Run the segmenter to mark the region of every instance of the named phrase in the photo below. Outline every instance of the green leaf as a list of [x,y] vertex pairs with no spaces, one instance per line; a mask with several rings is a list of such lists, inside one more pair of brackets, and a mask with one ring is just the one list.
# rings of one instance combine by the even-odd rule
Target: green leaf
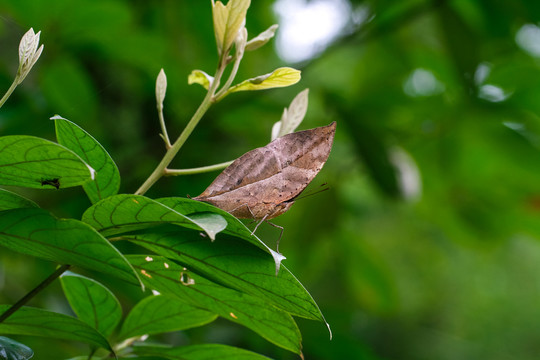
[[52,188],[56,187],[65,188],[81,185],[93,179],[94,170],[88,165],[76,154],[63,146],[41,138],[31,136],[13,135],[0,137],[0,178],[0,185],[10,185],[34,188]]
[[25,360],[29,359],[33,357],[34,353],[31,348],[23,344],[11,339],[6,337],[0,336],[0,357],[4,360]]
[[83,221],[89,224],[106,236],[114,235],[147,228],[164,224],[174,224],[192,229],[205,231],[211,239],[215,239],[215,235],[226,227],[227,223],[219,214],[208,214],[189,217],[182,214],[158,202],[143,196],[122,194],[107,198],[95,204],[86,211],[83,215]]
[[38,207],[38,205],[32,201],[23,197],[19,195],[4,189],[0,189],[0,211],[19,208],[27,208]]
[[120,175],[117,167],[113,160],[100,143],[84,130],[72,122],[57,115],[51,118],[55,123],[57,140],[60,144],[65,146],[81,157],[84,161],[97,171],[96,172],[94,181],[86,183],[82,186],[93,204],[94,203],[104,198],[117,194],[120,186]]
[[138,283],[137,276],[130,265],[120,252],[115,248],[104,238],[87,224],[73,219],[57,219],[45,210],[34,208],[8,210],[0,212],[0,245],[21,253],[64,264],[69,264],[83,268],[97,271],[112,275],[132,283]]
[[71,272],[66,272],[60,278],[63,290],[71,307],[79,319],[91,326],[106,337],[109,337],[120,321],[122,316],[122,310],[119,302],[112,292],[101,284],[94,280]]
[[[104,337],[94,329],[85,323],[75,318],[62,314],[41,309],[29,307],[22,307],[0,324],[0,333],[7,334],[26,335],[53,338],[57,339],[78,341],[103,348],[112,351],[112,348]],[[0,314],[4,313],[11,306],[7,305],[0,305]]]
[[197,308],[178,300],[176,297],[166,295],[148,296],[142,300],[131,310],[124,323],[119,338],[123,339],[148,334],[157,334],[182,330],[200,326],[210,323],[216,319],[217,315],[201,309]]
[[188,83],[189,85],[194,84],[198,84],[202,86],[207,90],[209,89],[210,85],[213,81],[214,78],[203,71],[199,70],[193,70],[189,76],[188,77]]
[[185,198],[175,197],[171,197],[167,198],[162,198],[155,200],[178,212],[190,216],[194,213],[207,212],[211,212],[219,215],[223,217],[227,223],[226,228],[222,232],[243,239],[268,252],[273,257],[275,265],[275,273],[277,274],[281,265],[281,262],[286,258],[284,256],[272,250],[246,227],[243,223],[231,214],[210,204]]
[[287,67],[283,67],[275,70],[271,73],[248,79],[230,88],[227,93],[242,91],[261,90],[289,86],[297,83],[301,77],[301,71]]
[[252,51],[257,49],[261,47],[266,44],[269,40],[273,38],[278,27],[278,26],[279,25],[275,24],[271,26],[266,30],[247,42],[245,49],[247,51]]
[[127,257],[133,266],[142,274],[143,283],[163,294],[173,295],[193,306],[199,307],[215,313],[226,319],[240,324],[254,331],[267,340],[287,350],[300,354],[301,348],[301,335],[296,324],[290,314],[273,307],[258,298],[221,286],[191,272],[164,257],[157,256],[149,257],[135,255]]
[[295,315],[310,319],[325,321],[314,300],[298,280],[283,266],[276,277],[274,263],[271,257],[265,252],[253,246],[247,246],[243,241],[231,238],[223,238],[213,243],[205,241],[196,234],[170,227],[159,232],[128,237],[129,240],[151,251],[175,261],[203,276],[222,285],[247,293],[260,298],[283,310]]
[[172,348],[161,346],[153,346],[139,345],[134,347],[133,350],[135,354],[143,356],[159,356],[174,360],[213,360],[217,359],[222,360],[269,360],[269,358],[265,356],[246,350],[226,345],[218,344],[203,344],[201,345],[192,345]]

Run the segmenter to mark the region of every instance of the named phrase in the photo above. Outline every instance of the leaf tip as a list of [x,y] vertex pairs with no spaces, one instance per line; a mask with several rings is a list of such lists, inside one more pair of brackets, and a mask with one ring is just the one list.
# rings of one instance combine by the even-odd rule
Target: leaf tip
[[286,259],[287,258],[283,255],[277,252],[270,249],[270,252],[274,260],[276,268],[276,276],[278,275],[282,261]]
[[96,171],[89,165],[87,163],[86,165],[88,168],[90,172],[92,182],[94,180],[95,180]]
[[56,114],[48,119],[53,120],[64,120],[66,119],[57,114]]

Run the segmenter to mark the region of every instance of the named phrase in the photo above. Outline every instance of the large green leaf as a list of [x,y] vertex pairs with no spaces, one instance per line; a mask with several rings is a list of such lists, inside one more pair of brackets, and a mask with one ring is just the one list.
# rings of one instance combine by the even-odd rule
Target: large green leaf
[[122,194],[107,198],[95,204],[86,211],[83,215],[83,221],[89,224],[106,236],[110,236],[160,225],[165,224],[174,224],[192,229],[205,231],[211,239],[215,239],[215,235],[226,227],[227,223],[219,214],[212,213],[202,214],[192,217],[188,217],[158,202],[143,196]]
[[70,272],[66,272],[61,277],[61,283],[65,294],[71,307],[79,319],[91,326],[106,337],[110,336],[120,321],[122,316],[122,310],[119,302],[112,292],[103,285],[92,279]]
[[120,175],[117,167],[113,160],[100,143],[84,130],[72,122],[59,116],[51,117],[55,122],[57,140],[61,144],[67,147],[78,155],[96,171],[95,180],[84,184],[83,187],[91,201],[94,203],[104,198],[117,194],[120,186]]
[[68,264],[109,274],[133,283],[138,283],[137,276],[130,265],[120,252],[115,248],[104,238],[87,224],[73,219],[57,219],[45,210],[34,208],[8,210],[0,212],[0,245],[25,254],[64,264]]
[[81,185],[93,179],[95,171],[75,153],[63,146],[41,138],[31,136],[13,135],[0,137],[0,185],[11,185],[35,188],[66,188]]
[[160,346],[145,346],[147,345],[135,346],[133,349],[135,354],[143,356],[159,356],[174,360],[213,360],[217,359],[222,360],[269,360],[268,357],[243,349],[220,344],[204,344],[200,345],[194,345],[178,347],[173,348]]
[[[0,333],[5,334],[27,335],[77,341],[104,348],[112,351],[111,347],[105,338],[97,331],[85,323],[75,318],[62,314],[41,309],[29,307],[22,307],[0,324]],[[0,314],[5,312],[11,306],[7,305],[0,305]]]
[[211,212],[221,215],[227,222],[227,226],[224,230],[223,233],[232,235],[239,238],[247,241],[268,252],[273,257],[275,264],[276,275],[279,270],[281,262],[285,257],[271,249],[255,235],[238,219],[229,213],[210,204],[185,198],[175,197],[169,197],[155,200],[178,212],[190,216],[190,214],[202,212]]
[[4,360],[26,360],[32,358],[35,353],[27,346],[11,339],[6,337],[0,336],[0,357]]
[[133,266],[140,271],[144,283],[163,294],[173,295],[190,304],[213,312],[229,320],[240,324],[254,331],[269,341],[290,351],[300,354],[301,348],[301,335],[296,324],[291,315],[271,306],[266,302],[247,294],[221,286],[191,272],[171,261],[161,256],[146,257],[138,256],[127,256]]
[[154,296],[149,296],[140,301],[131,311],[124,322],[122,328],[119,338],[123,339],[136,336],[164,333],[169,332],[183,330],[204,325],[215,320],[217,315],[201,309],[197,308],[177,299],[176,297],[167,295],[158,295]]
[[4,189],[0,189],[0,211],[5,210],[20,208],[27,208],[38,207],[36,203],[19,195]]
[[297,316],[324,321],[322,314],[311,296],[295,277],[287,269],[283,266],[276,277],[275,267],[272,259],[267,253],[256,247],[247,245],[241,240],[230,238],[223,238],[215,242],[206,241],[196,234],[173,227],[169,227],[160,231],[131,236],[127,238],[133,242],[165,257],[172,259],[207,278],[224,285],[261,298],[279,308]]

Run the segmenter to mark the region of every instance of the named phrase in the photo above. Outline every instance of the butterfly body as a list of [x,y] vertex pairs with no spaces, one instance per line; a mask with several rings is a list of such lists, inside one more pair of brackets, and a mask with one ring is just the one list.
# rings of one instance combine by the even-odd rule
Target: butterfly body
[[332,146],[336,126],[334,122],[327,126],[288,134],[276,139],[264,147],[255,149],[241,156],[225,169],[203,193],[194,199],[212,204],[230,213],[238,218],[263,219],[268,220],[276,217],[287,211],[294,202],[295,198],[304,190],[322,168],[328,157]]

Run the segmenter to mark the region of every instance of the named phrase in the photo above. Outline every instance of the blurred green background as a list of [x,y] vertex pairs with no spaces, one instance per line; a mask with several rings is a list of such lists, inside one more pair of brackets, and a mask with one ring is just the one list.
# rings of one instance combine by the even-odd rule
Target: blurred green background
[[[330,190],[296,203],[289,212],[274,221],[286,229],[279,249],[287,256],[286,265],[312,293],[332,327],[334,337],[331,342],[323,324],[300,320],[306,359],[491,359],[539,359],[540,349],[540,2],[536,0],[409,0],[405,1],[289,0],[254,0],[248,13],[247,28],[251,38],[274,23],[279,23],[278,37],[269,45],[245,56],[237,80],[264,74],[283,64],[303,69],[303,80],[291,88],[233,94],[209,111],[173,164],[178,168],[196,167],[230,160],[269,141],[271,127],[298,91],[310,87],[310,108],[301,130],[338,121],[338,128],[331,157],[310,188],[328,182]],[[120,167],[123,193],[135,192],[163,155],[154,97],[155,76],[164,67],[169,82],[164,113],[172,138],[182,130],[204,96],[203,88],[187,85],[187,76],[193,68],[213,73],[217,57],[213,35],[210,1],[46,0],[1,0],[0,5],[0,89],[7,90],[17,70],[19,39],[31,27],[42,32],[43,54],[32,72],[0,111],[0,135],[26,134],[55,139],[51,116],[58,113],[85,128],[105,146]],[[13,303],[53,270],[55,265],[0,249],[0,303]],[[172,343],[220,342],[244,347],[278,359],[296,358],[233,323],[221,322],[166,338]],[[34,191],[17,189],[57,215],[77,218],[89,204],[81,189]],[[199,195],[217,174],[162,179],[148,194],[152,197]],[[67,357],[84,353],[84,345],[25,337],[15,337],[34,348],[36,360]],[[30,304],[68,313],[57,283]],[[128,309],[141,295],[136,289],[103,278]],[[259,235],[273,247],[278,231],[269,226],[262,226]]]

